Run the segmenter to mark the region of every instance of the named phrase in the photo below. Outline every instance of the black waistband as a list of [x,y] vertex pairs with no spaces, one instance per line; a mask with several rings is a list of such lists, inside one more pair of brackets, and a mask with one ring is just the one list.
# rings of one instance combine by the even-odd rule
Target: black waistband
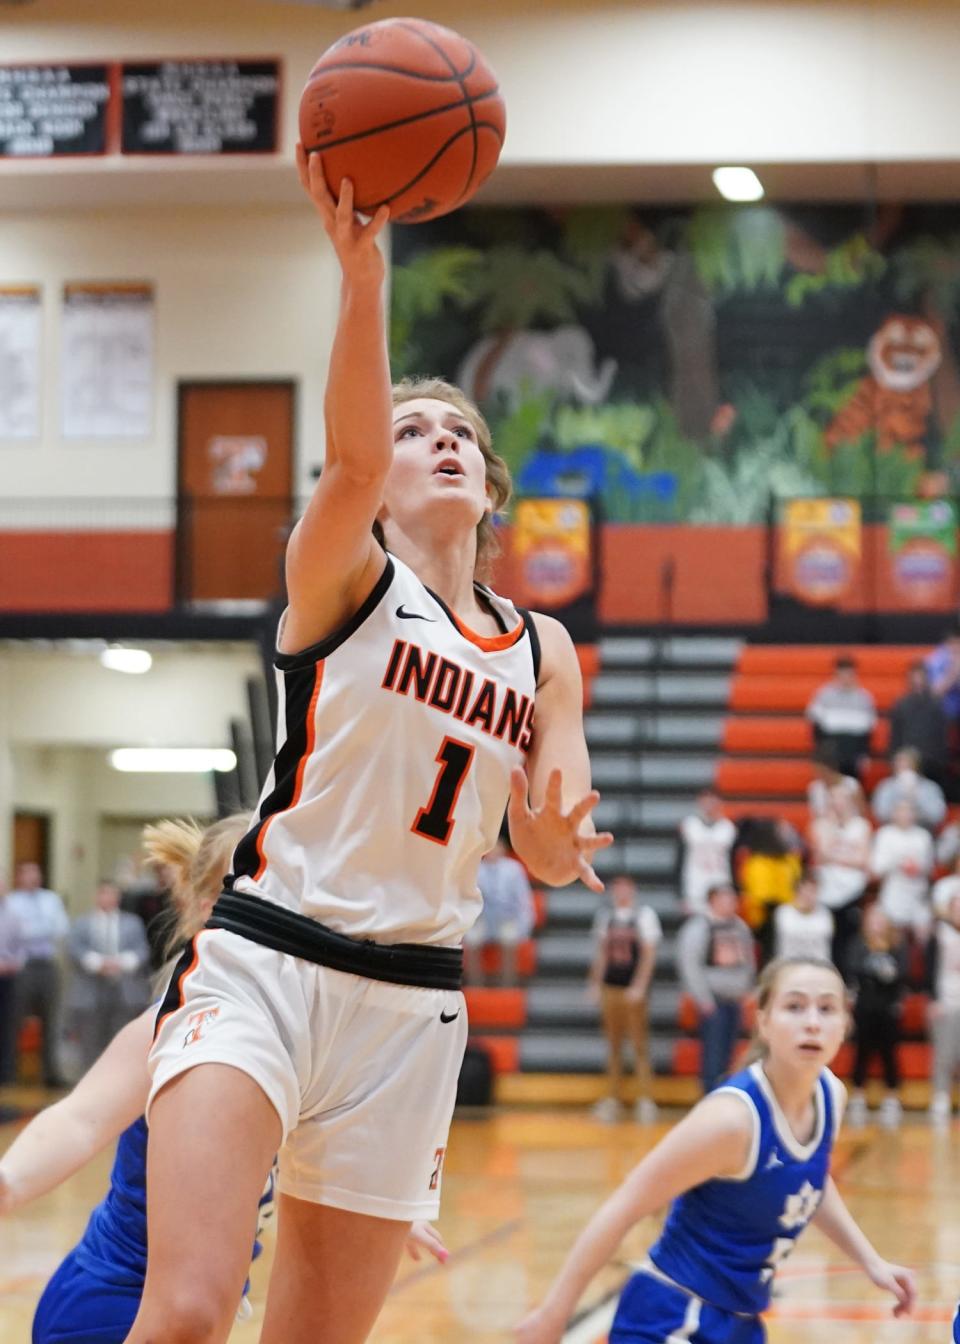
[[205,928],[229,931],[266,947],[340,971],[371,979],[426,988],[459,990],[462,982],[462,953],[460,949],[411,944],[379,944],[369,940],[357,940],[331,930],[313,919],[252,895],[234,891],[220,894]]

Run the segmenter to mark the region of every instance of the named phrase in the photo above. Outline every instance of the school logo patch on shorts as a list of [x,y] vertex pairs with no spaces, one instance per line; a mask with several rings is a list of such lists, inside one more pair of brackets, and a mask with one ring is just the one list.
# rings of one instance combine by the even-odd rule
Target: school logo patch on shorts
[[444,1146],[435,1150],[434,1159],[434,1167],[432,1171],[429,1183],[429,1191],[436,1191],[439,1187],[440,1179],[446,1150]]
[[220,1007],[199,1011],[190,1015],[187,1020],[189,1028],[182,1043],[182,1049],[196,1043],[202,1039],[205,1027],[219,1015]]

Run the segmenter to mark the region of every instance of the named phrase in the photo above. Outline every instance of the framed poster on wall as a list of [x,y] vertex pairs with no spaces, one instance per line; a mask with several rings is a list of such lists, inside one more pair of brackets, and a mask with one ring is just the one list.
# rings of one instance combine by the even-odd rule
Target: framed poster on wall
[[154,293],[150,284],[97,282],[68,284],[64,287],[61,339],[62,434],[66,439],[143,438],[152,433],[154,370]]

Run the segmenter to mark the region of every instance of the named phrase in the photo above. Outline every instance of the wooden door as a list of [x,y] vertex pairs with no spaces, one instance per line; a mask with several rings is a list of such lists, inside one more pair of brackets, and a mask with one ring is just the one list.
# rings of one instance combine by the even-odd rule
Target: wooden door
[[290,382],[238,382],[234,383],[183,383],[179,388],[178,599],[185,602],[274,598],[280,590],[282,557],[291,521],[295,390]]
[[45,881],[49,881],[49,817],[45,814],[21,812],[15,812],[13,819],[13,870],[19,863],[34,862],[40,866]]

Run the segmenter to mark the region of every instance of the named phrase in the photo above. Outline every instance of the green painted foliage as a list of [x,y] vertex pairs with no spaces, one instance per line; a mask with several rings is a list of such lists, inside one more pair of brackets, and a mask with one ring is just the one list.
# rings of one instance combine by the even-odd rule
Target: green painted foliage
[[734,209],[720,206],[696,209],[689,218],[686,237],[699,276],[710,291],[718,295],[733,293],[738,290],[750,292],[777,287],[785,264],[784,225],[778,211],[764,207]]
[[793,276],[786,285],[783,296],[790,307],[800,307],[807,299],[832,291],[851,290],[878,280],[883,276],[887,268],[887,259],[872,247],[863,234],[857,233],[828,252],[823,270],[818,273],[800,273]]

